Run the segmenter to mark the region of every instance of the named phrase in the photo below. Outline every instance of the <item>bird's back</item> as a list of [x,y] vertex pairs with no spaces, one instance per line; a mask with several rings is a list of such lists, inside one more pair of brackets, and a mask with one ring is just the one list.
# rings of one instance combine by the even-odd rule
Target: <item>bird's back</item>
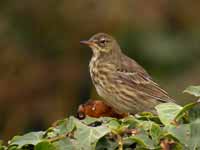
[[124,54],[122,55],[121,56],[121,68],[125,68],[126,69],[125,72],[128,72],[123,74],[124,78],[131,78],[131,80],[130,84],[134,82],[134,83],[138,83],[135,85],[144,92],[146,92],[146,94],[153,95],[154,95],[154,98],[162,102],[174,102],[174,100],[169,97],[167,92],[161,88],[160,87],[157,83],[155,83],[151,77],[143,67],[141,66],[134,60]]

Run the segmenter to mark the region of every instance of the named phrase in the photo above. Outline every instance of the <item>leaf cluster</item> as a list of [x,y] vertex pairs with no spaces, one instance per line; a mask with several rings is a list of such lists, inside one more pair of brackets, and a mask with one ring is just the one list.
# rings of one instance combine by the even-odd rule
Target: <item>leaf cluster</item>
[[[198,107],[198,101],[186,105],[183,107],[173,103],[165,103],[156,106],[157,115],[147,112],[134,116],[130,115],[122,119],[118,119],[109,117],[94,118],[90,117],[80,120],[72,116],[63,120],[58,120],[49,128],[45,131],[31,132],[21,136],[15,136],[9,141],[7,146],[4,146],[0,141],[0,150],[133,150],[131,149],[142,150],[196,150],[200,149],[200,110]],[[200,92],[200,87],[198,86],[186,88],[185,92],[198,97]]]

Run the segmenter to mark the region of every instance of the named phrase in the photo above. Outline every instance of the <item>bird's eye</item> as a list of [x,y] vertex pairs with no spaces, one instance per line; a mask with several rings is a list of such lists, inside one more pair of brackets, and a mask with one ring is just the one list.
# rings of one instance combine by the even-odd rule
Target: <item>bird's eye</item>
[[106,39],[102,38],[101,40],[100,38],[100,43],[102,44],[106,43]]

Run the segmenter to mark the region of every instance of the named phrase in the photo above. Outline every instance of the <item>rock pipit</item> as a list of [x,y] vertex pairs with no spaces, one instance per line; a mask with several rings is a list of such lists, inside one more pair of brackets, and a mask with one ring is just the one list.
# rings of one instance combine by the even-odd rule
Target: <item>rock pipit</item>
[[107,34],[103,33],[99,33],[92,36],[88,41],[82,41],[80,42],[87,45],[93,50],[93,55],[89,65],[91,78],[94,85],[99,95],[104,98],[105,103],[112,107],[116,112],[123,113],[130,113],[135,114],[144,111],[154,111],[155,106],[160,103],[171,102],[175,101],[169,97],[166,91],[160,88],[158,84],[154,82],[147,72],[135,61],[127,56],[122,52],[120,47],[116,40],[111,36]]

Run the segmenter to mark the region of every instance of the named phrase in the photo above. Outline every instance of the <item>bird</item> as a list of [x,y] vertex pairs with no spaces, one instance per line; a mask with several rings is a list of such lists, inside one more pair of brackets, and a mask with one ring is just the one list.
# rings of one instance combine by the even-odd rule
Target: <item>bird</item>
[[151,77],[144,68],[133,59],[124,54],[115,38],[105,33],[97,33],[87,40],[80,41],[80,43],[84,44],[88,46],[92,49],[92,57],[89,64],[89,70],[92,81],[95,87],[98,94],[108,106],[112,107],[116,112],[121,113],[126,113],[135,114],[148,111],[155,113],[155,106],[162,103],[166,103],[170,102],[175,103],[173,99],[169,97],[167,92],[160,87]]

